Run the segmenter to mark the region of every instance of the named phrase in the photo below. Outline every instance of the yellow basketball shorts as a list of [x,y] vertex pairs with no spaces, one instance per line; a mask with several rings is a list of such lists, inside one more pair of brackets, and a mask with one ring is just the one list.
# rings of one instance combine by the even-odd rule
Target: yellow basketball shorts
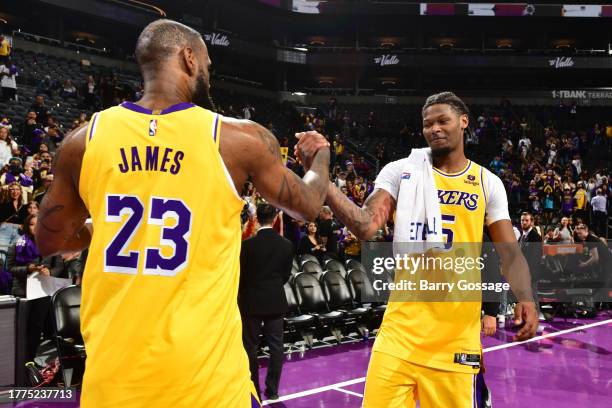
[[478,408],[482,406],[477,389],[477,374],[462,373],[440,370],[414,364],[385,353],[376,351],[372,353],[367,374],[363,404],[363,408],[412,408],[416,406],[416,401],[420,402],[420,408]]

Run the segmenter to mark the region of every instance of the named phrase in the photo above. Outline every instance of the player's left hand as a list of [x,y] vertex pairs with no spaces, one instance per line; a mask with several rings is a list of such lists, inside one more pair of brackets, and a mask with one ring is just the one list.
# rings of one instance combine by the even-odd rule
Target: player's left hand
[[496,322],[497,324],[496,318],[492,316],[484,315],[483,319],[482,320],[482,330],[484,335],[487,336],[493,336],[496,332]]
[[520,302],[515,306],[514,313],[514,323],[517,325],[523,325],[514,337],[512,341],[521,341],[529,339],[535,336],[538,325],[538,314],[534,302]]

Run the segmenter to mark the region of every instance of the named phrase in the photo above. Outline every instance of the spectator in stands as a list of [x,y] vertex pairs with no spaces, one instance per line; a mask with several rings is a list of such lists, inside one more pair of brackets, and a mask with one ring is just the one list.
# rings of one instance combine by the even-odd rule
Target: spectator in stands
[[10,100],[16,100],[17,85],[16,78],[18,75],[18,71],[16,66],[12,63],[9,57],[5,62],[0,65],[0,85],[2,89],[2,101],[6,102]]
[[564,217],[569,217],[573,215],[574,207],[574,200],[569,187],[564,188],[564,192],[561,205],[561,212]]
[[22,165],[22,160],[18,157],[12,157],[9,161],[8,167],[8,171],[1,176],[0,177],[0,181],[3,185],[10,184],[14,182],[19,183],[23,187],[29,188],[33,186],[33,182],[32,178],[24,174],[25,170]]
[[67,79],[64,83],[62,88],[61,93],[62,98],[66,99],[69,98],[76,98],[77,94],[77,90],[76,88],[70,79]]
[[13,126],[11,122],[11,120],[7,115],[3,115],[1,116],[0,117],[0,127],[5,128],[6,128],[10,131],[12,130]]
[[284,355],[283,340],[283,317],[289,311],[283,286],[290,278],[294,253],[293,244],[271,228],[277,215],[275,207],[265,203],[257,206],[257,218],[261,227],[255,237],[245,240],[242,245],[240,259],[241,269],[238,302],[242,317],[244,346],[249,358],[251,378],[260,398],[258,367],[257,356],[261,333],[269,347],[270,359],[265,384],[266,384],[265,395],[272,400],[279,399],[278,391]]
[[539,277],[539,273],[542,250],[542,237],[534,227],[534,217],[532,213],[528,212],[523,212],[521,215],[521,225],[522,233],[519,239],[519,244],[529,268],[532,281],[532,288],[536,305],[536,310],[540,313],[539,303],[537,293],[537,284]]
[[562,244],[569,244],[573,243],[573,232],[569,224],[569,218],[564,216],[561,220],[560,225],[554,230],[553,235],[553,241]]
[[527,134],[524,134],[523,138],[520,139],[518,144],[519,152],[521,158],[526,159],[528,155],[530,152],[532,143]]
[[72,280],[76,285],[80,284],[80,278],[83,274],[84,266],[85,266],[83,261],[81,252],[75,252],[73,253],[66,253],[61,255],[64,266],[64,272],[67,278]]
[[54,178],[53,174],[49,174],[47,173],[44,177],[42,184],[42,186],[35,192],[34,193],[34,201],[38,203],[39,204],[41,203],[48,189],[52,183]]
[[553,244],[556,242],[554,236],[554,231],[555,231],[552,226],[546,226],[544,235],[543,239],[543,243],[546,244]]
[[343,241],[344,255],[346,259],[353,259],[361,261],[361,243],[359,239],[351,232],[345,227],[343,230],[343,234],[344,238]]
[[87,115],[85,112],[81,112],[79,115],[78,122],[79,126],[85,125],[84,124],[88,122]]
[[6,127],[0,127],[0,168],[1,168],[9,164],[10,159],[15,156],[15,152],[16,152],[18,148],[17,143],[13,141],[10,135],[9,129]]
[[307,224],[307,234],[301,240],[298,246],[298,250],[297,251],[299,255],[308,254],[314,255],[319,259],[326,251],[326,247],[322,240],[318,238],[317,233],[317,226],[315,222],[311,222]]
[[50,158],[49,149],[47,144],[45,143],[41,143],[38,148],[37,152],[32,156],[33,162],[33,163],[38,169],[40,166],[40,162],[47,158],[51,159]]
[[599,255],[598,248],[602,242],[597,237],[590,233],[587,224],[581,223],[576,226],[575,230],[576,242],[583,243],[586,247],[588,251],[578,263],[578,267],[582,269],[585,274],[596,273],[599,265]]
[[[35,242],[33,233],[37,222],[37,215],[30,215],[25,220],[22,227],[22,234],[15,244],[10,247],[8,252],[7,261],[9,271],[13,276],[13,295],[19,297],[26,297],[27,280],[29,276],[36,273],[44,277],[54,276],[59,277],[63,275],[64,269],[61,257],[57,256],[44,258],[41,257]],[[29,301],[27,324],[26,353],[26,361],[32,361],[36,355],[42,332],[47,337],[51,337],[53,330],[51,324],[51,297],[47,296]]]
[[5,62],[9,57],[11,53],[11,46],[8,40],[8,39],[5,38],[3,34],[0,34],[0,63]]
[[503,168],[503,164],[499,155],[496,155],[492,161],[490,162],[489,167],[495,173],[499,175],[500,170]]
[[55,152],[57,148],[63,139],[64,135],[62,131],[58,127],[54,125],[55,126],[48,126],[48,130],[42,140],[47,142],[50,153],[51,152]]
[[82,94],[84,98],[83,103],[84,108],[90,110],[94,109],[96,105],[96,99],[97,87],[93,76],[89,75],[86,81],[83,86]]
[[342,187],[346,187],[347,183],[347,173],[344,171],[340,171],[338,174],[338,176],[335,181],[335,184],[341,189]]
[[550,188],[550,191],[547,191],[544,196],[542,206],[543,206],[544,218],[545,223],[548,224],[552,221],[553,215],[556,211],[555,204],[555,200],[552,192],[552,188]]
[[331,210],[328,206],[323,206],[320,212],[317,224],[318,233],[321,238],[325,238],[325,243],[326,253],[334,257],[338,257],[338,236],[340,229],[334,221],[333,218],[333,214]]
[[577,190],[574,195],[574,214],[584,220],[586,220],[587,212],[587,204],[588,204],[585,187],[585,183],[582,181],[577,182]]
[[602,189],[598,188],[596,191],[596,196],[591,199],[591,204],[593,211],[592,223],[595,234],[601,237],[607,237],[607,226],[608,222],[607,205],[607,198]]
[[20,223],[23,224],[23,223],[28,216],[33,215],[37,215],[39,210],[39,204],[35,201],[31,201],[26,205],[21,207],[21,210],[19,211],[18,218]]
[[0,204],[0,223],[4,223],[19,224],[20,212],[23,206],[23,191],[21,185],[18,183],[14,182],[9,184],[7,190],[3,190],[2,195],[3,198]]
[[21,137],[18,141],[23,145],[29,147],[34,136],[34,131],[41,127],[38,123],[36,111],[30,110],[27,114],[22,127],[22,133]]
[[47,122],[47,117],[50,113],[48,108],[45,103],[45,99],[43,95],[36,95],[35,100],[30,107],[30,111],[36,112],[36,124],[43,124]]

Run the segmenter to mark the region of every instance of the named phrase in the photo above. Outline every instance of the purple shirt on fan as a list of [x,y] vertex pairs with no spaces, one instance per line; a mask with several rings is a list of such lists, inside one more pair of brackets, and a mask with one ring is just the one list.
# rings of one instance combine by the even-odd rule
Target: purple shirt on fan
[[33,185],[33,180],[29,177],[24,174],[20,174],[17,178],[12,173],[8,172],[7,174],[6,172],[5,183],[7,185],[13,182],[17,181],[20,185],[24,187],[28,187]]

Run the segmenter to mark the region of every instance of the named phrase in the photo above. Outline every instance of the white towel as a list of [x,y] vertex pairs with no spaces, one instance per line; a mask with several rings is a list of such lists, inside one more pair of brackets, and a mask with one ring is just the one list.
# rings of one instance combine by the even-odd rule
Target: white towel
[[394,236],[394,253],[399,256],[423,253],[432,248],[444,248],[441,213],[437,190],[433,173],[432,155],[430,147],[420,149],[413,149],[403,170],[397,201]]

